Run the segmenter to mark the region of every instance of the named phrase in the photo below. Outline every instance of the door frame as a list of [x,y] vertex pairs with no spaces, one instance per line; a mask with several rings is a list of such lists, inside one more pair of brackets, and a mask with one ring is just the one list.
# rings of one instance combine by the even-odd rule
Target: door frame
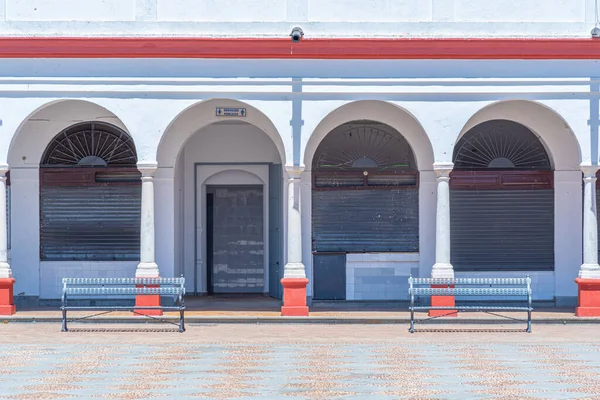
[[[265,269],[265,281],[264,293],[268,293],[269,289],[269,192],[269,167],[272,163],[263,162],[259,163],[194,163],[194,261],[194,293],[207,293],[208,283],[206,278],[208,274],[206,240],[207,235],[206,218],[206,185],[219,186],[252,185],[259,184],[263,186],[263,209],[264,229],[263,238],[265,255],[264,259]],[[234,175],[227,172],[238,172],[240,176],[244,174],[246,179],[253,176],[255,181],[236,181]]]

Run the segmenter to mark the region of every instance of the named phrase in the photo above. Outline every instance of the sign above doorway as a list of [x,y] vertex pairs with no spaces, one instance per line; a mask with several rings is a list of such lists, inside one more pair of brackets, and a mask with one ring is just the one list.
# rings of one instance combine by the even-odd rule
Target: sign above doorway
[[246,108],[242,108],[222,107],[217,107],[216,110],[216,116],[219,117],[246,117]]

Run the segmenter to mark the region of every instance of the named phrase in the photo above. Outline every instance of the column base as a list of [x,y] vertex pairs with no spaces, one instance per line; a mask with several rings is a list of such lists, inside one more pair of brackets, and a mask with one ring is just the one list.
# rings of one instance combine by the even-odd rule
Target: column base
[[14,278],[2,278],[0,281],[0,315],[12,315],[16,313],[16,308],[14,304],[14,297],[13,293],[15,280]]
[[600,317],[600,279],[590,279],[576,278],[575,281],[578,286],[578,306],[575,313],[576,317]]
[[[136,295],[136,307],[157,307],[161,305],[160,295]],[[135,311],[134,315],[142,317],[143,316],[162,316],[164,311],[157,309],[155,310],[151,309],[141,309]],[[158,289],[159,285],[148,285],[146,287],[150,288],[154,287]],[[145,287],[142,285],[137,285],[138,288]]]
[[283,305],[281,309],[281,316],[309,316],[309,309],[306,303],[306,287],[308,283],[308,279],[304,278],[284,278],[280,281],[283,286]]
[[[448,307],[455,307],[455,296],[431,296],[431,306]],[[449,310],[429,310],[428,315],[431,317],[457,317],[457,310],[447,309]],[[432,285],[431,288],[448,288],[448,285]]]
[[136,277],[141,278],[146,278],[151,277],[149,278],[159,277],[159,270],[158,265],[154,262],[140,262],[137,267],[136,272]]

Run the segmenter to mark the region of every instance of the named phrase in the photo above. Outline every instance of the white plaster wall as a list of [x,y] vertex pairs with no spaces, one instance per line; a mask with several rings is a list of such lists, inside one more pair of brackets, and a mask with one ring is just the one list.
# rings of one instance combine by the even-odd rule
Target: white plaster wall
[[0,35],[103,36],[200,36],[243,37],[247,36],[286,37],[294,25],[302,25],[307,37],[476,37],[553,36],[588,37],[594,22],[594,0],[493,0],[308,0],[88,0],[84,2],[75,0],[0,0]]
[[437,181],[435,172],[431,171],[419,171],[419,255],[418,259],[419,265],[418,274],[413,274],[414,277],[430,277],[432,267],[435,262],[435,240],[436,220],[437,198]]
[[6,19],[10,21],[130,21],[134,20],[135,10],[135,0],[87,0],[83,1],[77,0],[8,0],[5,5],[6,9]]
[[[582,231],[583,227],[582,206],[583,198],[582,173],[578,171],[554,171],[555,193],[555,285],[552,289],[559,303],[564,298],[573,298],[577,296],[577,286],[574,281],[577,276],[583,260],[582,254],[583,242]],[[550,291],[551,288],[546,286],[545,290]]]
[[39,262],[39,275],[40,279],[39,286],[39,295],[40,299],[57,299],[61,297],[63,285],[62,284],[62,278],[129,278],[134,277],[138,262],[72,262],[50,261]]
[[[306,276],[309,281],[307,288],[307,297],[312,298],[314,290],[314,283],[313,278],[314,274],[313,269],[312,236],[312,175],[310,171],[306,171],[301,174],[300,195],[300,207],[301,219],[302,241],[302,259],[306,272]],[[287,195],[284,209],[287,212]],[[284,231],[287,232],[287,227],[286,225]],[[286,248],[287,249],[287,240],[285,240]],[[287,250],[285,256],[287,262]]]
[[157,19],[165,21],[209,21],[213,22],[228,21],[244,22],[251,21],[257,21],[272,22],[285,20],[286,12],[286,0],[247,0],[243,1],[235,0],[157,0]]
[[40,275],[39,220],[39,168],[34,168],[19,168],[11,169],[11,217],[12,221],[11,228],[11,266],[16,283],[14,289],[15,295],[22,294],[28,296],[40,296]]
[[411,274],[415,277],[419,275],[419,253],[367,253],[363,254],[346,254],[346,300],[408,300],[408,278]]
[[[556,283],[555,272],[551,271],[521,271],[517,272],[508,272],[502,276],[507,277],[523,278],[530,275],[532,281],[531,285],[532,293],[532,299],[535,301],[554,301],[554,290]],[[490,272],[458,272],[454,275],[458,278],[474,277],[491,278],[496,278],[500,275],[496,272],[492,271]],[[473,300],[484,299],[477,296],[467,296],[463,297],[456,297],[460,300]],[[506,297],[507,301],[511,297]]]
[[154,178],[154,184],[155,196],[154,200],[155,210],[155,254],[156,262],[159,267],[159,272],[161,277],[177,277],[181,275],[181,271],[177,268],[178,252],[178,245],[180,238],[176,233],[176,218],[175,213],[177,202],[181,195],[178,187],[176,190],[175,169],[171,167],[160,167],[156,172]]
[[370,0],[366,1],[362,0],[308,0],[308,15],[309,21],[330,22],[361,21],[369,22],[394,21],[408,21],[412,22],[421,21],[431,21],[432,17],[432,0],[426,0],[415,1],[407,0]]
[[505,0],[496,0],[492,1],[484,0],[455,0],[455,19],[458,21],[467,21],[472,22],[487,21],[491,22],[502,21],[529,22],[552,22],[556,21],[565,22],[576,22],[585,21],[586,15],[586,2],[581,0],[529,0],[525,1]]

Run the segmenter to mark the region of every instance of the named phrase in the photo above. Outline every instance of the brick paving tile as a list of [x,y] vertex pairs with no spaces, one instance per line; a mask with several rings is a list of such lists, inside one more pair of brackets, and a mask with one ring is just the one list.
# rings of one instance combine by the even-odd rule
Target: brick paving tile
[[600,399],[600,337],[597,325],[540,325],[530,334],[514,330],[514,325],[494,325],[493,329],[475,330],[459,325],[410,334],[404,325],[277,325],[243,324],[213,325],[191,324],[183,335],[168,327],[137,324],[73,324],[69,333],[60,333],[60,324],[36,323],[0,324],[0,399],[174,399],[185,398],[232,399]]

